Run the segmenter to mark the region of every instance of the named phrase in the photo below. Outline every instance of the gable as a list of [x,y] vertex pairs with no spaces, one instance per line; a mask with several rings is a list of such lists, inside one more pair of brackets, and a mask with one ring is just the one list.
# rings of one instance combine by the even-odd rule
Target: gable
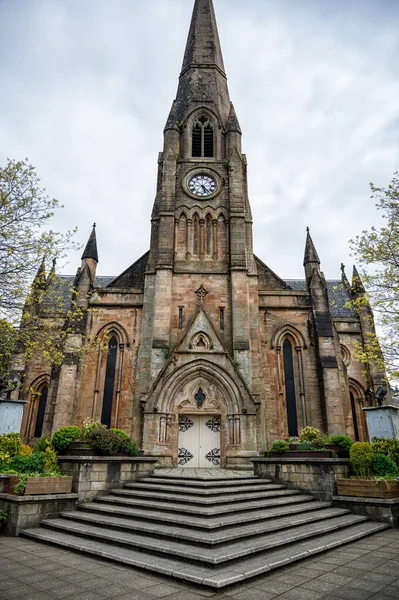
[[216,331],[209,317],[202,306],[200,306],[187,328],[182,339],[176,349],[176,352],[190,352],[201,353],[206,352],[227,353],[227,351],[216,332]]
[[149,252],[147,252],[127,269],[121,274],[112,280],[107,286],[109,288],[133,288],[144,289],[145,272],[148,260]]
[[261,261],[258,257],[254,256],[258,275],[259,285],[259,290],[291,290],[290,286],[271,270],[266,264]]

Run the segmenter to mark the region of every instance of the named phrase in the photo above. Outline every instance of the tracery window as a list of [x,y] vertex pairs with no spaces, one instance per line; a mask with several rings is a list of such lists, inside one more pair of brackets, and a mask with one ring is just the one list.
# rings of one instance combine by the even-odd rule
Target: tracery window
[[201,115],[193,127],[192,142],[192,156],[200,158],[214,158],[214,134],[213,129],[208,117],[204,115]]

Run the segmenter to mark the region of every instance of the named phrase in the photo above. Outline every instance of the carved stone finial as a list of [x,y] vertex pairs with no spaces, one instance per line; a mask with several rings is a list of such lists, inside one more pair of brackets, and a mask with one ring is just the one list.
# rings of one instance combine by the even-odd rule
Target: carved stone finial
[[306,229],[307,233],[311,232],[310,231],[310,229],[308,226]]
[[204,301],[209,292],[205,289],[203,285],[201,283],[201,285],[195,293],[197,296],[201,305],[204,304]]
[[341,264],[341,272],[344,273],[345,271],[345,266],[342,262]]

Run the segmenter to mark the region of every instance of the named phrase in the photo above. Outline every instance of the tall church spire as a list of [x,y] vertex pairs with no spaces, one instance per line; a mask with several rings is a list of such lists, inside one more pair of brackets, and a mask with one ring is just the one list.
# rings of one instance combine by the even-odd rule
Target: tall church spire
[[213,4],[213,0],[195,0],[195,4],[181,72],[179,86],[176,99],[176,106],[179,120],[183,120],[191,104],[213,104],[224,126],[228,119],[230,111],[230,101],[222,53]]
[[92,259],[98,263],[98,255],[96,237],[96,225],[94,222],[93,226],[92,231],[84,251],[82,255],[82,260],[87,259]]

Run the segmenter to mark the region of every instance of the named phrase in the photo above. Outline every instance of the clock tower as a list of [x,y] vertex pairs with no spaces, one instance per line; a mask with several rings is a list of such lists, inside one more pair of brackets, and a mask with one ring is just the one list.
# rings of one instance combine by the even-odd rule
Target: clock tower
[[[256,309],[251,315],[251,307],[257,303],[257,274],[253,255],[251,210],[248,200],[246,158],[241,149],[241,129],[230,97],[212,0],[196,0],[176,96],[164,129],[164,146],[158,160],[158,184],[152,215],[151,247],[147,265],[144,297],[143,334],[139,356],[139,394],[145,413],[158,407],[149,401],[150,385],[162,372],[165,356],[178,355],[180,362],[192,363],[192,356],[183,356],[179,347],[200,307],[220,344],[224,357],[225,366],[246,390],[248,405],[241,397],[237,408],[246,415],[255,414],[251,353],[258,351],[258,317]],[[201,287],[208,293],[200,302],[196,293]],[[257,449],[255,435],[248,449]],[[215,347],[215,342],[207,332],[210,346]],[[207,359],[211,364],[215,357],[208,353]],[[144,434],[144,440],[152,436]],[[231,432],[226,431],[227,439]]]

